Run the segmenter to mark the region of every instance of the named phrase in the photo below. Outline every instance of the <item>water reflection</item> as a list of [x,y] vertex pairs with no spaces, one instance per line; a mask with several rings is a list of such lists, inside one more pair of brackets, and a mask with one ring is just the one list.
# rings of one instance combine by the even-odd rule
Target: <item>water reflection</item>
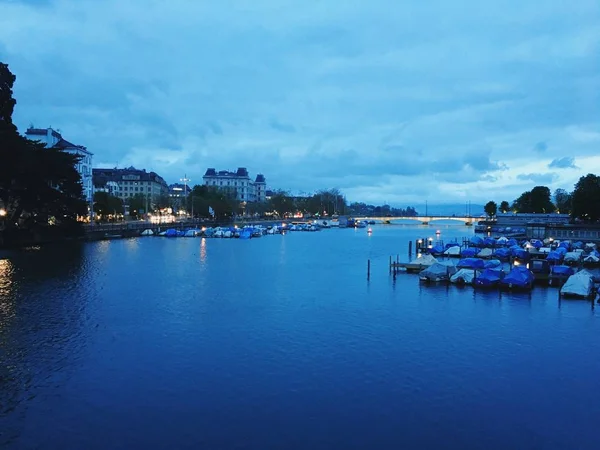
[[207,261],[207,242],[206,238],[202,238],[201,240],[200,249],[200,258],[202,263],[206,263]]

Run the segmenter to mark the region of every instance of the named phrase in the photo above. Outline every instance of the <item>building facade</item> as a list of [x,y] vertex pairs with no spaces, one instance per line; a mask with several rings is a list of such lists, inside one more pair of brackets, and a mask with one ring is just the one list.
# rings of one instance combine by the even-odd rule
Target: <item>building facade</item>
[[107,192],[122,199],[127,204],[128,199],[137,195],[143,195],[147,199],[148,209],[155,208],[160,197],[169,195],[169,189],[164,179],[154,172],[150,172],[129,167],[130,168],[119,169],[115,168],[109,169],[93,169],[93,183],[96,191],[100,191]]
[[216,188],[230,192],[238,200],[242,202],[262,202],[266,201],[267,190],[265,177],[261,174],[257,175],[254,180],[251,179],[246,168],[238,168],[236,172],[224,171],[217,171],[213,168],[208,168],[203,178],[204,185]]
[[92,203],[94,190],[92,176],[92,164],[93,154],[85,147],[80,145],[76,145],[64,139],[60,133],[52,128],[42,129],[30,127],[26,131],[25,136],[29,139],[35,141],[39,141],[45,144],[47,148],[55,148],[81,157],[76,167],[81,177],[84,197],[88,203]]

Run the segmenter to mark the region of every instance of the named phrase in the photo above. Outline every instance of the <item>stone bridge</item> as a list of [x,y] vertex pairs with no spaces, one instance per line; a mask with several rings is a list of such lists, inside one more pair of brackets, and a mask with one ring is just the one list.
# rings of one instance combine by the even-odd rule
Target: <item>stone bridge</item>
[[427,225],[432,222],[442,220],[462,222],[465,225],[472,225],[474,221],[482,220],[486,219],[484,217],[460,215],[459,216],[453,215],[418,215],[418,216],[384,217],[355,217],[356,219],[382,221],[389,221],[392,223],[399,220],[408,220],[417,221],[424,225]]

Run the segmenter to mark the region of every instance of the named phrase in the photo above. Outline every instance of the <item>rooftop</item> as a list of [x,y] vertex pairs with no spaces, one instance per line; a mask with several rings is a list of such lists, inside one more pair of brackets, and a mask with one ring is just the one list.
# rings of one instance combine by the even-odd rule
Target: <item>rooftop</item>
[[246,168],[240,167],[235,172],[231,171],[223,170],[217,172],[215,168],[208,168],[204,176],[205,177],[232,177],[245,178],[249,178],[249,174]]

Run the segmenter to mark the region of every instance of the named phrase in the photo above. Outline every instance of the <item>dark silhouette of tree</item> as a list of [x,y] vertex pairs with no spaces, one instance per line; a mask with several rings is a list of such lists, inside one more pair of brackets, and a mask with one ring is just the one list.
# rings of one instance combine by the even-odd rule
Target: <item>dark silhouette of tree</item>
[[496,202],[492,201],[490,201],[484,206],[484,210],[488,217],[491,218],[495,217],[497,213],[497,206]]
[[94,211],[102,217],[103,220],[105,216],[111,215],[122,214],[124,213],[124,208],[123,201],[118,197],[111,195],[106,192],[95,192],[94,195]]
[[517,199],[513,202],[513,209],[519,213],[543,213],[547,214],[555,211],[555,206],[551,200],[550,188],[543,186],[536,186],[530,191],[525,192]]
[[508,201],[502,201],[500,204],[500,208],[499,208],[501,213],[506,213],[510,211],[510,205]]
[[0,201],[6,212],[0,226],[8,230],[17,228],[26,229],[52,224],[68,226],[75,225],[78,217],[87,215],[87,207],[82,194],[81,178],[75,167],[80,157],[56,149],[46,148],[43,144],[29,140],[19,134],[12,121],[12,115],[16,102],[12,95],[12,88],[16,79],[5,64],[0,63]]
[[571,214],[572,194],[568,192],[564,189],[556,189],[554,195],[554,199],[557,210],[561,213],[566,214]]
[[268,203],[270,208],[274,213],[280,217],[284,217],[288,214],[292,214],[297,210],[298,206],[286,191],[282,190],[279,190],[274,192],[270,199]]
[[573,192],[571,201],[572,209],[571,213],[572,217],[589,222],[594,222],[600,220],[600,177],[593,174],[589,174],[580,178],[576,184]]
[[229,218],[234,214],[240,213],[240,202],[236,200],[236,192],[231,190],[223,190],[216,188],[203,185],[196,185],[188,195],[187,204],[187,208],[190,213],[193,210],[194,217],[201,217],[208,218],[212,217],[208,208],[212,208],[215,214],[215,219],[221,220]]

